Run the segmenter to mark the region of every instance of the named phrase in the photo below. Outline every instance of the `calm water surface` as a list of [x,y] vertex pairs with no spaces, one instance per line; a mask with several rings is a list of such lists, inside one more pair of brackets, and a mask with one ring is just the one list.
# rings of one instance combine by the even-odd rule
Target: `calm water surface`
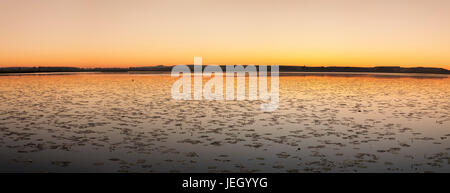
[[73,74],[44,74],[0,76],[0,172],[450,172],[450,78],[446,75],[409,75],[330,73],[298,73],[280,77],[280,106],[275,112],[263,112],[259,110],[260,101],[177,101],[172,99],[170,93],[172,84],[176,79],[164,74],[99,74],[77,73]]

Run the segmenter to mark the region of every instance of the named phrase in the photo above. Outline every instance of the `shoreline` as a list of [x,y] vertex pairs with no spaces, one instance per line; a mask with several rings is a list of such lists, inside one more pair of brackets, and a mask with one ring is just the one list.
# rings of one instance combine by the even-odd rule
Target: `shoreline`
[[[422,74],[450,74],[450,70],[442,68],[434,68],[416,67],[412,68],[396,67],[318,67],[296,66],[279,66],[279,73],[309,73],[313,72],[324,73],[345,72],[352,73],[393,73],[397,74],[402,73],[415,74],[413,73]],[[139,67],[117,68],[88,68],[66,67],[8,67],[0,68],[0,74],[15,73],[55,73],[59,72],[63,73],[80,72],[104,72],[113,73],[117,72],[122,73],[126,72],[131,73],[152,73],[171,72],[173,66],[156,66],[152,67]],[[219,65],[224,70],[226,69],[226,65]],[[188,65],[189,68],[193,69],[195,65]],[[204,68],[207,65],[203,65]],[[268,66],[268,70],[271,68]]]
[[[393,73],[371,72],[279,72],[279,77],[300,76],[314,76],[327,77],[325,76],[334,77],[362,77],[385,78],[417,78],[421,79],[423,78],[430,79],[428,78],[437,79],[443,79],[450,78],[450,74],[434,73]],[[171,72],[169,71],[137,71],[115,72],[103,72],[92,72],[38,72],[16,73],[0,73],[0,77],[17,76],[53,76],[76,75],[126,75],[154,75],[156,76],[161,75],[165,75],[170,76]],[[270,76],[270,72],[266,75]],[[246,76],[250,76],[247,73]],[[229,75],[223,74],[225,76]]]

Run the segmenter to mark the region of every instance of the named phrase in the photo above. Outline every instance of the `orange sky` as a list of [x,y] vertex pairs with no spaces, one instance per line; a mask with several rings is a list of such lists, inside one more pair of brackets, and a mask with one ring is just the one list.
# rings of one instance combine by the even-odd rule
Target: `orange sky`
[[0,0],[0,67],[9,66],[68,66],[91,67],[117,67],[184,64],[192,63],[194,56],[203,56],[203,62],[209,64],[266,64],[324,66],[369,66],[392,65],[409,67],[416,66],[441,67],[450,69],[450,0],[442,0],[280,0],[276,1],[260,0],[87,0]]

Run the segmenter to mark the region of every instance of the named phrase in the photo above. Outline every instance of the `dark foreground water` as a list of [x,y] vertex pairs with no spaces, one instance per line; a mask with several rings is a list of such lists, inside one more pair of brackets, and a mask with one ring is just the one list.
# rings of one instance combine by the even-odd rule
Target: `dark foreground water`
[[171,87],[175,79],[166,74],[102,74],[76,73],[72,74],[44,74],[0,76],[0,172],[450,172],[450,78],[446,75],[316,73],[292,74],[280,77],[280,106],[275,112],[264,112],[259,109],[260,101],[176,101],[171,98]]

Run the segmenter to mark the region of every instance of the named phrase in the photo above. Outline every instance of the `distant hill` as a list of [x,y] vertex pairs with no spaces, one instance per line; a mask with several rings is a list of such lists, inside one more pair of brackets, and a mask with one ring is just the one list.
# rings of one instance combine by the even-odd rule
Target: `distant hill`
[[[450,71],[442,68],[435,68],[421,67],[407,68],[394,66],[392,67],[318,67],[296,66],[280,66],[279,69],[280,72],[362,72],[385,73],[422,73],[445,74],[450,74]],[[118,68],[88,68],[66,67],[8,67],[0,68],[0,73],[31,73],[54,72],[138,72],[142,71],[155,72],[163,72],[165,71],[170,72],[173,66],[154,66],[152,67],[140,67]],[[221,68],[225,70],[226,66],[222,64]],[[193,70],[194,66],[192,65],[187,65]],[[267,69],[270,70],[270,65]]]

